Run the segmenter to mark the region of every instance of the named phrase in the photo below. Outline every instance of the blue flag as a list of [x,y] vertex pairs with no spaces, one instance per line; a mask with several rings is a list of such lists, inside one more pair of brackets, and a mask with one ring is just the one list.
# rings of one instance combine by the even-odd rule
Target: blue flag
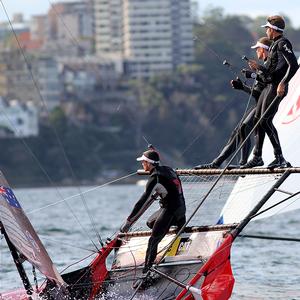
[[6,187],[0,186],[0,193],[10,206],[17,208],[21,208],[21,206],[15,196],[13,192],[10,188]]

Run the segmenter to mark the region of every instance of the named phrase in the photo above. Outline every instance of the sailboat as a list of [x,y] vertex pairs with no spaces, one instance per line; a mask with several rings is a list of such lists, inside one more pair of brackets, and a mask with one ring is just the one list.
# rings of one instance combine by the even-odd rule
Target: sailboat
[[[6,240],[24,287],[16,291],[0,293],[0,300],[31,299],[146,299],[225,300],[231,297],[235,282],[230,261],[232,244],[250,222],[256,219],[300,208],[299,198],[300,192],[298,187],[300,168],[296,167],[270,170],[263,167],[251,169],[232,169],[202,170],[182,169],[176,171],[181,178],[189,209],[187,225],[183,229],[172,228],[159,245],[158,253],[155,264],[148,273],[149,285],[142,289],[136,283],[143,276],[142,271],[147,244],[151,232],[138,230],[127,233],[119,233],[107,241],[87,266],[69,273],[60,274],[52,261],[34,229],[3,175],[0,178],[0,221],[1,231]],[[289,93],[282,102],[275,118],[275,124],[280,135],[285,155],[294,166],[300,165],[300,155],[295,150],[300,130],[300,71],[298,71],[290,83]],[[26,260],[46,277],[43,283],[32,286],[22,265]],[[272,161],[272,147],[267,141],[264,147],[264,162]],[[107,269],[107,259],[112,253],[114,257],[111,267]],[[228,201],[219,201],[221,197]],[[145,172],[138,172],[143,176]],[[192,221],[197,222],[191,226]],[[232,188],[227,187],[232,183]]]

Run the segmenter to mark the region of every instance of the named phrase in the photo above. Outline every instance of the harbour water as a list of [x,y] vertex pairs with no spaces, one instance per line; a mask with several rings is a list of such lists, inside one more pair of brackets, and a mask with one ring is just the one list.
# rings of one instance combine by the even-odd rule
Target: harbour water
[[[64,188],[56,189],[52,188],[18,189],[14,191],[16,195],[44,244],[59,271],[76,269],[89,263],[95,250],[95,246],[99,246],[97,231],[103,240],[113,236],[127,216],[135,202],[143,191],[143,187],[135,185],[113,185],[100,188]],[[300,299],[300,250],[299,243],[276,241],[238,238],[234,244],[232,251],[232,265],[236,282],[231,300],[245,299],[250,300],[285,300]],[[251,223],[247,228],[246,232],[268,235],[300,237],[300,220],[298,210]],[[0,242],[0,292],[6,291],[22,285],[14,266],[3,238]],[[147,214],[137,226],[142,226]],[[28,265],[29,276],[32,281],[31,270]],[[84,192],[82,196],[73,196],[80,192]]]

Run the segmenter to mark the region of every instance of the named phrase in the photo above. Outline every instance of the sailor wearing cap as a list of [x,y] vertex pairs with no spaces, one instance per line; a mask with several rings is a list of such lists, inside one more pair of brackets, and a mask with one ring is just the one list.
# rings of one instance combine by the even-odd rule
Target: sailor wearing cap
[[152,230],[151,236],[148,243],[143,273],[147,273],[156,258],[158,245],[159,243],[167,233],[172,225],[178,226],[179,228],[183,226],[186,220],[185,215],[186,210],[184,197],[181,182],[175,171],[171,168],[167,166],[160,166],[160,158],[158,152],[155,150],[148,150],[143,153],[142,156],[137,158],[137,161],[141,161],[144,170],[150,172],[150,176],[147,183],[145,191],[135,205],[132,211],[124,224],[120,229],[121,232],[127,232],[130,228],[139,218],[153,202],[157,198],[159,198],[160,205],[160,209],[156,212],[148,219],[147,224]]
[[[210,163],[202,164],[195,166],[195,169],[210,169],[219,168],[224,161],[228,159],[231,155],[235,153],[239,145],[243,144],[243,147],[241,149],[241,157],[239,163],[240,167],[244,166],[247,162],[251,147],[251,138],[246,139],[253,128],[254,124],[254,117],[256,108],[256,104],[263,90],[266,86],[266,84],[256,79],[252,87],[248,86],[238,78],[234,79],[236,80],[231,80],[231,84],[234,89],[241,90],[251,95],[255,100],[255,104],[246,111],[243,116],[241,120],[232,132],[230,137],[226,144],[223,148],[219,155]],[[266,61],[268,54],[268,50],[272,43],[272,41],[266,37],[262,37],[257,41],[255,45],[250,48],[256,49],[257,58],[261,60]],[[243,69],[242,72],[246,78],[256,78],[257,74],[250,70]]]
[[257,127],[257,133],[255,141],[254,156],[244,167],[249,168],[259,166],[263,164],[262,157],[262,148],[266,132],[272,144],[274,150],[275,160],[268,165],[268,168],[281,168],[290,166],[290,164],[284,159],[277,131],[272,121],[275,114],[276,114],[280,102],[287,93],[288,89],[288,83],[298,69],[298,64],[290,42],[283,34],[285,27],[285,20],[280,16],[276,15],[268,18],[266,24],[261,26],[266,28],[266,34],[273,42],[269,50],[269,54],[266,62],[264,65],[260,65],[254,60],[248,60],[249,67],[253,70],[261,73],[260,79],[267,84],[258,101],[255,117],[256,123],[259,119],[260,121]]

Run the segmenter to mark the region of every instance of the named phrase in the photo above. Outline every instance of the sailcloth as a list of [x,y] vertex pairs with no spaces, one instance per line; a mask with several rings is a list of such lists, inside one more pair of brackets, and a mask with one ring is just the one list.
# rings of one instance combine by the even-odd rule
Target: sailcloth
[[[295,167],[300,167],[300,68],[292,79],[289,85],[289,91],[287,95],[280,104],[278,111],[273,120],[275,126],[278,131],[284,157]],[[232,191],[221,213],[219,223],[231,223],[240,222],[262,198],[272,186],[277,175],[251,175],[239,178]],[[277,214],[300,208],[300,196],[296,196],[287,201],[282,204],[275,207],[262,214],[255,219],[267,217]],[[300,174],[291,174],[287,179],[280,187],[280,189],[292,193],[298,192],[300,188],[299,184],[300,180]],[[266,135],[263,151],[263,159],[267,166],[274,158],[273,148],[269,140]],[[287,194],[276,192],[260,210],[263,210],[286,198]]]
[[197,299],[206,300],[228,300],[231,296],[234,284],[234,278],[231,267],[230,259],[230,255],[233,239],[232,235],[228,235],[221,244],[215,251],[213,254],[197,273],[189,283],[189,286],[196,287],[201,286],[199,295],[194,293],[193,290],[190,290],[191,294],[185,298],[184,298],[187,293],[187,290],[183,290],[177,297],[176,300],[184,299],[187,300]]
[[56,282],[57,284],[62,285],[64,282],[51,260],[47,252],[27,217],[9,185],[1,172],[0,173],[0,220],[11,242],[20,253],[33,265],[41,271],[47,278]]

